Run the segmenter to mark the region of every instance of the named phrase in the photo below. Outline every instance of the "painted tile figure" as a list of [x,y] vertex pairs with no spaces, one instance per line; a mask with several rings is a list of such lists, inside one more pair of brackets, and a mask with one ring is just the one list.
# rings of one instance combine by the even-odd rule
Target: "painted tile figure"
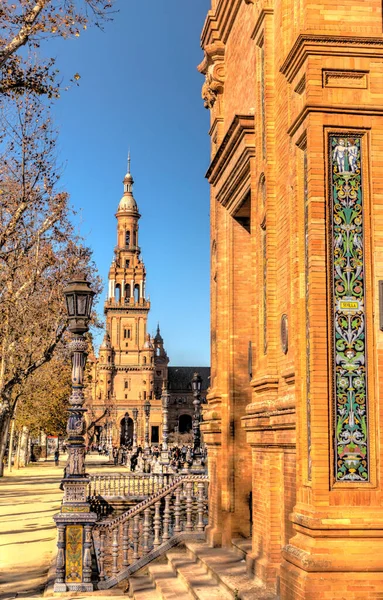
[[335,450],[335,481],[369,481],[367,391],[365,306],[364,305],[365,283],[364,279],[363,200],[361,170],[361,137],[339,138],[335,135],[330,135],[332,236],[333,244],[333,319],[335,413],[336,417],[334,446]]

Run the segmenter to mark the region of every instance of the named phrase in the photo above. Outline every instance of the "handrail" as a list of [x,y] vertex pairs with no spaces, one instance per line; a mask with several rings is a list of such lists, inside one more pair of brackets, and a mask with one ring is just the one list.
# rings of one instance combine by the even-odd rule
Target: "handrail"
[[127,511],[111,519],[107,519],[100,521],[95,524],[95,529],[112,528],[117,525],[123,524],[125,522],[141,512],[142,510],[151,506],[157,501],[162,499],[170,492],[174,491],[180,484],[200,482],[209,482],[209,477],[206,475],[201,475],[199,476],[179,476],[174,482],[163,488],[162,491],[152,495],[142,501]]
[[121,515],[98,521],[93,528],[93,538],[99,572],[98,589],[109,589],[165,552],[174,545],[185,539],[202,539],[207,522],[207,488],[209,480],[207,475],[189,475],[180,477],[157,493],[152,495]]
[[157,492],[174,481],[177,476],[175,473],[152,474],[127,472],[125,473],[118,473],[108,474],[96,473],[89,476],[88,492],[87,493],[89,499],[101,496],[106,498],[110,497],[145,496],[151,495]]

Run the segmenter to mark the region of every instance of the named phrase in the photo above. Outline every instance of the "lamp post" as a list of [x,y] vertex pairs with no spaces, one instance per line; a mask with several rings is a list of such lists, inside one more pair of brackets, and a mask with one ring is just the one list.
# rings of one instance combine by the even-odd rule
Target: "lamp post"
[[164,466],[169,464],[168,441],[168,410],[170,399],[170,395],[167,389],[166,383],[164,380],[162,391],[162,439],[161,462]]
[[132,449],[135,454],[137,450],[137,433],[138,415],[138,411],[137,407],[132,409],[133,419],[133,440]]
[[200,425],[201,415],[200,411],[201,401],[202,377],[197,373],[194,373],[191,383],[194,398],[193,403],[194,407],[193,426],[193,463],[191,469],[194,472],[199,472],[203,471],[201,460],[202,462],[201,449],[201,442]]
[[64,291],[68,316],[68,328],[73,337],[69,345],[72,358],[72,391],[69,401],[69,415],[67,425],[67,437],[68,459],[65,477],[63,481],[64,496],[60,513],[54,516],[58,531],[58,549],[54,592],[79,591],[93,591],[92,577],[91,536],[92,527],[98,516],[91,512],[87,497],[87,487],[89,480],[85,472],[85,442],[83,436],[86,430],[84,415],[84,371],[87,355],[87,343],[84,336],[88,329],[94,293],[83,275],[79,275],[68,284]]
[[145,431],[144,448],[144,452],[146,456],[149,456],[150,452],[149,437],[149,421],[151,405],[149,400],[147,399],[144,404],[145,424]]

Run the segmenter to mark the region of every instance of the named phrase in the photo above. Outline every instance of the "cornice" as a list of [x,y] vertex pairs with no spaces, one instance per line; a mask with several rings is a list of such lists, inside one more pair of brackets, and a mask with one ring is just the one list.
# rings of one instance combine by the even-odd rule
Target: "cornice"
[[[216,39],[220,39],[224,44],[227,41],[237,14],[243,0],[221,0],[215,10],[216,11],[210,10],[207,15],[201,36],[201,43],[202,47]],[[250,3],[246,0],[245,0],[246,4]]]
[[273,12],[273,8],[269,7],[264,7],[259,13],[258,18],[253,31],[250,38],[258,43],[259,39],[259,34],[261,30],[262,26],[267,15],[272,15],[274,11]]
[[332,56],[330,55],[343,56],[383,58],[383,38],[378,37],[342,36],[317,34],[313,32],[310,34],[300,34],[280,68],[280,72],[284,74],[289,83],[291,83],[309,55]]
[[253,148],[255,154],[255,142],[254,115],[236,115],[233,120],[215,155],[207,172],[206,177],[211,185],[215,185],[242,142],[249,150]]
[[[291,137],[294,136],[307,117],[311,113],[339,114],[346,115],[375,116],[383,116],[383,105],[375,106],[352,106],[348,105],[347,107],[343,105],[339,106],[329,105],[306,105],[289,128],[287,132]],[[365,130],[371,127],[356,127]]]

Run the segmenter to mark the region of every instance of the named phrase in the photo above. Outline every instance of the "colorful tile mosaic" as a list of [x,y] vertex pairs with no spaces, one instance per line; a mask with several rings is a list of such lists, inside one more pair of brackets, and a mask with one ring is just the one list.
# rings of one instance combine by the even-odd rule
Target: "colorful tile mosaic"
[[82,582],[82,567],[83,569],[82,560],[83,538],[83,527],[80,525],[66,525],[66,577],[65,579],[66,583],[77,583]]
[[330,156],[331,214],[332,271],[333,353],[335,416],[334,447],[335,453],[335,481],[340,482],[369,482],[367,388],[366,318],[365,309],[364,232],[361,137],[356,134],[349,133],[345,135],[330,134],[329,139]]

